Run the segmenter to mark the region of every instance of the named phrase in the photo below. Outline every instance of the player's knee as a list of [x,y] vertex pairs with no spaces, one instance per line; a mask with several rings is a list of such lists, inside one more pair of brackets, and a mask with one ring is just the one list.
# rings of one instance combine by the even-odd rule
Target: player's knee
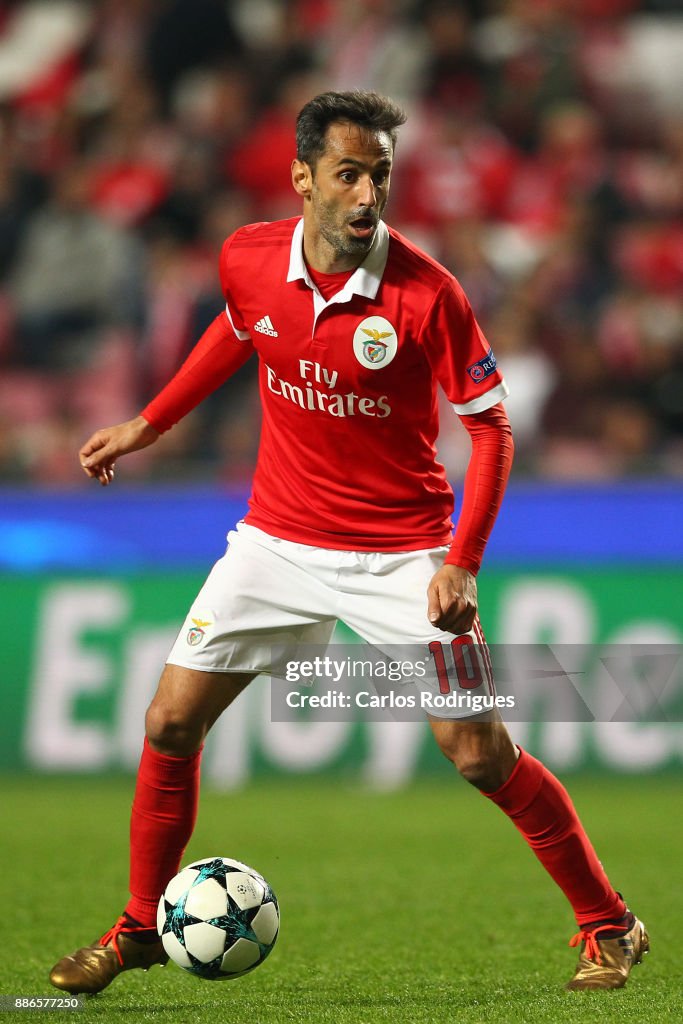
[[186,719],[173,707],[154,701],[147,711],[145,722],[146,735],[150,744],[157,752],[180,757],[189,756],[198,750],[203,741],[206,730],[196,723]]
[[481,743],[465,742],[465,737],[457,734],[438,738],[439,747],[446,758],[453,763],[460,775],[472,785],[485,792],[491,792],[498,788],[504,781],[504,774],[495,749],[490,745]]
[[498,759],[487,752],[486,754],[460,756],[454,763],[460,775],[469,783],[483,792],[492,792],[499,788],[504,779]]

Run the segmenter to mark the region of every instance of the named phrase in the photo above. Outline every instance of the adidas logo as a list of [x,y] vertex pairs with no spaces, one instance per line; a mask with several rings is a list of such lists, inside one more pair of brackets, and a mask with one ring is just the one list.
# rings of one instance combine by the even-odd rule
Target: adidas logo
[[266,335],[273,337],[279,337],[277,330],[275,330],[270,318],[267,314],[259,320],[254,326],[254,330]]

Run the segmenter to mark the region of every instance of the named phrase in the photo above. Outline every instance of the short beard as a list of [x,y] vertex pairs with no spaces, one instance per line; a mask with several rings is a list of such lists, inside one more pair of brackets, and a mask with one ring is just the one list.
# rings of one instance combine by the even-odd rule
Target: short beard
[[334,221],[328,214],[328,209],[321,201],[314,184],[312,195],[312,199],[316,210],[319,229],[322,236],[332,249],[336,258],[351,257],[365,257],[369,252],[375,239],[375,232],[367,238],[359,238],[347,233],[338,227]]
[[374,234],[367,238],[360,238],[333,230],[324,223],[320,222],[320,231],[323,237],[332,248],[336,258],[347,256],[351,257],[364,256],[370,251],[374,240]]

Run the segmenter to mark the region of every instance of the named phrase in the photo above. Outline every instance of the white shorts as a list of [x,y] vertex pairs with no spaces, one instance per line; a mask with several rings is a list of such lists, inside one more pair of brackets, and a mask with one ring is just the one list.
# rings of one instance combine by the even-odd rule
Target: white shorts
[[[434,641],[451,648],[454,635],[435,628],[428,620],[427,587],[433,575],[443,564],[447,546],[397,553],[333,550],[295,543],[269,535],[257,528],[242,522],[228,536],[227,552],[214,566],[192,606],[167,659],[169,663],[206,672],[270,673],[274,648],[283,645],[327,645],[339,620],[370,645],[385,651],[413,647],[425,652]],[[481,686],[465,683],[472,695],[494,693],[485,639],[477,618],[471,632],[462,636],[478,652],[482,652]],[[474,713],[463,709],[463,716]]]

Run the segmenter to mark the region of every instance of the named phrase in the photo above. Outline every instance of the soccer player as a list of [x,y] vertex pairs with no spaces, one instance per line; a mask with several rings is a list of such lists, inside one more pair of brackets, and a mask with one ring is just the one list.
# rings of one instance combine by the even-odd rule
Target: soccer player
[[[272,644],[283,638],[322,643],[340,619],[373,645],[451,643],[454,635],[483,646],[477,611],[476,574],[503,495],[512,456],[511,432],[502,402],[508,391],[495,359],[454,276],[383,222],[398,128],[406,117],[393,102],[376,94],[328,92],[309,101],[297,118],[297,155],[292,165],[292,184],[303,203],[303,217],[242,227],[224,243],[219,269],[226,305],[169,385],[132,421],[97,431],[79,452],[84,472],[104,485],[112,483],[116,458],[152,444],[257,352],[264,422],[248,515],[229,536],[227,552],[214,567],[181,628],[149,709],[131,819],[130,899],[118,921],[95,942],[58,961],[49,976],[54,986],[72,993],[99,992],[127,968],[146,968],[167,959],[155,929],[156,906],[168,880],[176,873],[196,819],[202,743],[213,723],[255,676],[269,668]],[[582,946],[571,989],[619,989],[648,948],[648,933],[612,887],[561,783],[536,758],[515,746],[497,715],[429,719],[436,741],[463,777],[508,815],[573,907],[579,929],[570,944]],[[438,432],[437,385],[441,385],[471,437],[472,449],[455,536],[451,536],[453,496],[433,447]]]

